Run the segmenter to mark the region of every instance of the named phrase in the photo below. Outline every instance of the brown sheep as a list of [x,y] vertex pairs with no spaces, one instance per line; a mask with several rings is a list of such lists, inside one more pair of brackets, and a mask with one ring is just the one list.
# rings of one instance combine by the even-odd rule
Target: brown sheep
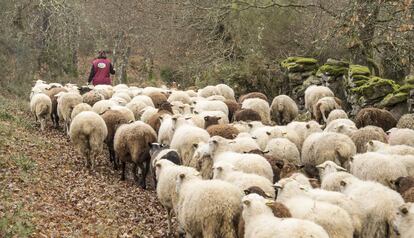
[[161,110],[167,111],[171,113],[172,115],[173,113],[172,104],[169,102],[163,102],[158,109]]
[[154,104],[155,109],[156,108],[160,108],[160,107],[163,103],[167,102],[167,96],[162,93],[156,92],[152,93],[149,96],[152,100]]
[[105,142],[108,148],[109,152],[109,156],[110,162],[112,162],[114,166],[115,169],[117,169],[115,160],[114,143],[114,139],[115,133],[119,126],[123,124],[130,123],[129,118],[124,114],[116,110],[109,109],[102,113],[101,116],[105,122],[108,132],[107,136],[104,142]]
[[207,132],[209,133],[211,137],[214,136],[219,136],[223,137],[227,139],[234,139],[239,133],[238,129],[235,127],[231,125],[227,124],[222,124],[218,125],[212,125],[207,128]]
[[[273,213],[275,217],[282,218],[290,218],[292,217],[291,213],[287,207],[283,204],[279,202],[269,200],[266,204],[269,208],[271,208]],[[247,195],[253,193],[255,193],[266,198],[268,198],[265,194],[263,190],[258,187],[251,187],[243,191]],[[239,222],[238,229],[238,237],[244,237],[245,229],[245,223],[243,218],[241,217]]]
[[413,129],[414,131],[414,114],[404,114],[399,120],[396,127],[399,128],[404,128]]
[[403,198],[405,202],[414,202],[414,177],[408,176],[406,177],[399,177],[394,183],[394,184],[396,187],[397,192],[399,192]]
[[260,121],[262,120],[260,114],[255,111],[251,109],[243,109],[236,111],[234,115],[233,121],[247,121],[245,122],[252,121]]
[[167,115],[172,115],[171,111],[163,110],[158,109],[158,112],[150,117],[148,120],[147,124],[149,125],[158,133],[161,124],[161,120],[164,115],[169,114]]
[[90,91],[82,95],[83,99],[83,102],[89,104],[91,106],[92,106],[97,102],[105,99],[105,98],[100,92],[96,91]]
[[233,100],[224,100],[223,102],[227,105],[229,112],[228,116],[229,122],[231,122],[233,118],[233,116],[235,113],[237,111],[241,109],[241,104],[237,103],[237,101]]
[[380,141],[384,143],[387,143],[387,136],[385,132],[384,132],[382,128],[374,126],[368,126],[361,128],[352,132],[351,136],[350,136],[353,141],[355,144],[357,149],[357,153],[363,153],[367,152],[367,143],[372,140],[376,140]]
[[[145,122],[137,121],[132,123],[128,124],[121,125],[117,130],[115,134],[114,141],[114,149],[116,158],[122,163],[122,171],[121,180],[125,180],[125,175],[126,163],[133,163],[133,173],[135,181],[139,183],[142,188],[146,189],[146,177],[148,173],[150,166],[150,156],[149,152],[152,143],[156,142],[157,138],[156,132],[148,125]],[[138,166],[141,171],[141,177],[139,178],[137,173]]]
[[66,92],[68,91],[64,88],[51,88],[50,90],[46,91],[46,96],[47,94],[50,98],[52,102],[52,110],[51,117],[54,127],[57,128],[59,127],[59,119],[60,121],[57,111],[57,97],[54,96],[61,92]]
[[268,161],[271,166],[273,173],[273,182],[276,182],[280,180],[280,174],[285,162],[283,160],[277,159],[268,155],[264,153],[260,150],[256,149],[257,150],[252,150],[246,153],[254,154],[258,154],[262,156]]
[[330,112],[336,109],[343,109],[337,101],[340,100],[335,98],[336,97],[324,97],[320,99],[319,99],[315,105],[314,104],[313,109],[312,111],[314,115],[315,120],[319,123],[322,124],[322,123],[326,123],[328,116]]
[[205,129],[212,125],[218,125],[219,123],[219,119],[220,121],[221,117],[213,116],[205,116],[204,119],[204,127]]
[[268,101],[268,99],[266,95],[262,93],[258,92],[250,92],[252,93],[245,94],[240,96],[239,99],[239,103],[243,103],[244,100],[251,98],[258,98],[262,99],[266,101]]
[[356,116],[355,121],[357,127],[359,128],[364,127],[370,125],[381,127],[384,131],[387,131],[396,126],[397,122],[397,121],[389,111],[383,109],[373,108],[365,108],[360,110]]

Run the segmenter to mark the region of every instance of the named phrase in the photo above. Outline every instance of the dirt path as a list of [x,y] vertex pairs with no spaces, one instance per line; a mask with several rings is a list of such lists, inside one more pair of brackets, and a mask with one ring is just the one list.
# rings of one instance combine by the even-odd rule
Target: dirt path
[[24,109],[12,109],[19,107],[4,98],[0,98],[3,105],[0,109],[0,237],[22,237],[26,236],[39,237],[166,237],[166,214],[156,198],[155,192],[140,189],[135,185],[131,176],[125,181],[120,181],[119,172],[112,169],[107,158],[102,156],[98,162],[96,171],[92,173],[82,166],[82,161],[72,147],[69,141],[63,132],[49,128],[42,134],[34,124],[33,120]]

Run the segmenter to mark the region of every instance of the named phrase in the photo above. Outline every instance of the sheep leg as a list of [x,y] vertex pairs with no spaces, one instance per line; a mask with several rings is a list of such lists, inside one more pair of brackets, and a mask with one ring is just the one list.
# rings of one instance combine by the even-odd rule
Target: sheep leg
[[322,117],[324,122],[326,123],[327,119],[325,113],[325,111],[323,110],[321,111]]
[[125,180],[125,176],[126,162],[123,161],[122,164],[122,168],[121,179],[122,181]]
[[139,183],[139,179],[137,171],[138,165],[139,164],[135,163],[133,165],[133,171],[132,169],[133,173],[135,182]]
[[89,170],[91,167],[90,155],[90,151],[88,150],[86,153],[86,165]]
[[171,236],[172,232],[171,226],[172,228],[171,219],[172,215],[171,212],[172,214],[172,209],[167,209],[167,219],[168,225],[168,229],[167,233],[168,231],[168,236]]
[[139,181],[137,181],[141,187],[141,188],[146,189],[146,176],[147,172],[146,167],[144,164],[145,163],[141,163],[138,165],[141,171],[141,175],[139,179]]

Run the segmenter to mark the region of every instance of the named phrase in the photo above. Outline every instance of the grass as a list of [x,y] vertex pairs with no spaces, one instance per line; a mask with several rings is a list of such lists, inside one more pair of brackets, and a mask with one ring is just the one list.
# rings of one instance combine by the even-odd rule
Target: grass
[[[0,237],[8,238],[9,237],[29,237],[34,231],[34,226],[31,222],[32,215],[24,209],[22,204],[12,205],[14,204],[7,204],[8,208],[5,207],[5,213],[0,213],[1,216],[0,221]],[[6,200],[3,196],[3,199]]]

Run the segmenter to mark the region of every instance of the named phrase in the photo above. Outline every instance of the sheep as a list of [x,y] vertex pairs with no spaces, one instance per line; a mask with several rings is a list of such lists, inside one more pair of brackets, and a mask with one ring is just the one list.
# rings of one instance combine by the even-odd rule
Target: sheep
[[234,113],[233,120],[234,121],[243,121],[247,122],[252,121],[262,121],[261,115],[259,113],[252,109],[240,109]]
[[183,103],[184,104],[191,104],[192,102],[190,97],[186,92],[180,91],[173,91],[171,95],[170,94],[167,100],[167,101],[171,103],[177,101],[179,101]]
[[408,203],[408,202],[398,207],[395,220],[393,222],[393,228],[396,234],[401,238],[411,238],[414,233],[414,207],[413,203]]
[[73,108],[73,110],[71,114],[71,120],[73,120],[73,118],[81,112],[86,111],[92,111],[92,107],[89,104],[85,103],[81,103],[77,105]]
[[187,114],[191,114],[194,108],[188,104],[183,104],[182,102],[178,101],[174,101],[172,102],[171,102],[173,113],[174,114],[180,114],[184,115]]
[[[273,171],[271,166],[269,162],[262,156],[255,154],[246,154],[231,152],[223,152],[216,156],[212,157],[214,163],[221,161],[225,161],[234,165],[235,169],[247,173],[253,173],[264,177],[270,181],[273,181]],[[211,142],[209,143],[215,143]]]
[[181,126],[186,125],[190,125],[194,126],[194,125],[191,120],[188,120],[180,115],[176,115],[172,116],[167,114],[160,118],[162,121],[159,129],[158,136],[158,143],[170,145],[174,134],[177,129]]
[[128,118],[129,121],[135,121],[134,113],[129,109],[127,107],[121,106],[112,106],[111,109],[115,110],[122,114],[127,118]]
[[33,95],[30,101],[30,108],[31,112],[35,115],[36,121],[39,121],[41,130],[44,131],[44,130],[46,126],[46,122],[47,118],[51,115],[52,111],[52,101],[49,96],[43,93],[38,93]]
[[102,100],[97,102],[92,106],[92,110],[98,114],[101,114],[110,108],[118,105],[116,102],[109,100]]
[[157,183],[156,176],[156,168],[155,166],[158,161],[163,160],[168,160],[177,165],[181,165],[182,163],[181,159],[177,151],[173,149],[170,149],[168,145],[156,143],[152,143],[150,149],[149,153],[151,158],[150,161],[150,171],[153,178],[154,184],[156,188]]
[[343,193],[358,204],[366,218],[366,222],[363,224],[361,234],[360,232],[360,237],[378,238],[387,237],[391,231],[388,229],[395,217],[395,210],[404,203],[401,196],[396,192],[379,183],[371,181],[363,181],[354,177],[343,178],[341,182],[341,192]]
[[295,119],[298,115],[298,107],[295,101],[288,96],[286,95],[279,95],[274,98],[271,104],[271,114],[272,120],[276,122],[279,125],[285,125],[289,123]]
[[404,164],[399,161],[394,160],[390,159],[388,155],[381,154],[373,152],[370,152],[362,154],[358,154],[352,157],[351,160],[350,173],[362,180],[370,180],[378,182],[386,186],[392,186],[392,181],[396,180],[399,177],[408,175],[407,169]]
[[229,140],[224,138],[220,136],[212,136],[209,141],[210,142],[209,152],[213,157],[223,152],[230,151],[240,153],[246,153],[253,150],[257,150],[260,149],[259,145],[252,138],[248,137],[236,138],[233,140]]
[[340,109],[336,109],[332,110],[329,114],[327,120],[326,118],[326,123],[327,125],[334,120],[339,119],[348,119],[348,115],[347,114],[344,110]]
[[357,130],[357,128],[354,122],[348,119],[338,119],[331,121],[326,127],[323,132],[334,132],[344,134],[350,136],[351,136],[353,132]]
[[315,120],[320,123],[324,122],[326,123],[327,122],[327,118],[331,111],[335,110],[336,109],[341,109],[341,106],[337,103],[336,98],[332,97],[324,97],[320,99],[313,106],[313,110],[312,110]]
[[257,112],[260,116],[264,124],[269,124],[271,123],[270,116],[270,108],[268,102],[262,99],[258,98],[250,98],[245,100],[244,100],[242,104],[242,109],[251,109]]
[[303,237],[326,238],[330,237],[322,227],[310,221],[293,218],[289,218],[281,219],[274,216],[272,210],[269,206],[273,203],[256,194],[249,194],[242,199],[243,207],[242,217],[245,223],[245,233],[244,237],[248,238],[263,237],[278,237],[282,238]]
[[167,96],[162,93],[157,92],[153,92],[155,93],[152,93],[148,95],[151,99],[154,105],[154,107],[158,109],[163,103],[167,102]]
[[315,133],[311,135],[304,141],[302,149],[302,163],[307,164],[318,165],[328,160],[333,161],[342,166],[346,168],[348,167],[350,157],[356,154],[356,147],[352,140],[347,136],[339,133],[327,132],[320,133]]
[[218,84],[217,86],[216,84],[216,89],[217,93],[225,98],[225,99],[230,100],[235,100],[235,94],[233,89],[227,85],[225,84]]
[[375,140],[383,142],[387,142],[387,136],[384,131],[380,128],[375,126],[367,126],[362,128],[361,128],[352,132],[350,136],[350,137],[353,141],[355,144],[357,149],[357,153],[364,153],[368,151],[374,151],[368,149],[369,147],[368,143],[373,140]]
[[403,128],[414,129],[414,114],[405,114],[399,119],[397,124],[396,127],[399,128]]
[[[227,119],[229,112],[227,106],[224,102],[220,101],[198,101],[195,106],[194,109],[195,112],[196,110],[199,114],[200,113],[204,111],[220,111],[224,113]],[[223,117],[222,119],[224,119]]]
[[[157,136],[154,130],[148,125],[139,121],[137,121],[129,124],[123,124],[116,130],[114,138],[114,149],[116,158],[122,163],[122,173],[121,180],[125,180],[125,172],[126,162],[130,162],[134,164],[133,169],[133,173],[135,181],[139,183],[144,190],[146,187],[146,183],[145,179],[150,167],[150,160],[149,151],[151,143],[156,142]],[[141,178],[138,178],[137,171],[138,166],[141,171]]]
[[214,86],[208,85],[210,86],[207,86],[203,88],[198,90],[198,96],[201,97],[206,98],[213,95],[217,95],[218,93],[217,88]]
[[57,110],[57,99],[56,95],[62,92],[66,92],[68,91],[64,88],[52,88],[45,92],[50,98],[52,102],[52,108],[51,117],[54,127],[57,128],[59,127],[59,118]]
[[340,192],[328,191],[320,189],[313,189],[307,186],[301,184],[293,178],[286,178],[281,180],[277,184],[277,186],[280,186],[284,189],[280,189],[281,193],[278,193],[278,197],[281,201],[286,200],[292,197],[297,196],[304,196],[312,199],[317,201],[329,203],[337,206],[343,209],[350,215],[355,232],[357,235],[361,231],[363,222],[365,218],[358,204],[350,199],[346,196]]
[[[288,183],[286,184],[280,181],[274,185],[276,186],[278,196],[277,201],[286,205],[294,218],[305,219],[316,223],[323,227],[329,235],[329,237],[335,238],[336,237],[344,237],[351,238],[353,237],[354,229],[350,215],[345,210],[338,206],[329,203],[316,200],[306,196],[291,194],[288,190],[291,185]],[[335,217],[335,219],[331,218]]]
[[57,98],[57,103],[58,101],[57,108],[58,116],[64,120],[64,130],[68,135],[69,133],[69,129],[71,121],[70,118],[73,108],[77,105],[81,103],[83,99],[82,96],[76,93],[69,93],[71,92],[66,93],[62,92],[54,96],[58,97]]
[[102,150],[103,144],[108,132],[105,122],[98,114],[92,111],[85,111],[78,114],[73,120],[69,132],[70,138],[75,147],[86,159],[86,167],[93,169],[94,165],[94,161],[97,156]]
[[391,145],[403,145],[414,146],[414,130],[408,129],[402,129],[394,128],[389,131],[388,139],[388,143]]
[[234,126],[227,124],[223,125],[212,125],[207,128],[207,131],[211,137],[214,136],[220,136],[227,139],[233,139],[238,135],[239,131]]
[[263,126],[265,127],[260,127],[254,130],[250,133],[252,136],[252,138],[254,138],[262,151],[264,151],[267,144],[270,139],[272,139],[271,134],[271,132],[273,128],[269,126]]
[[148,106],[144,108],[141,112],[142,112],[141,117],[141,121],[147,123],[148,123],[149,119],[153,116],[158,113],[158,109],[155,108],[150,106]]
[[41,80],[37,80],[35,85],[32,87],[30,95],[30,101],[34,95],[40,93],[45,93],[52,88],[51,87],[51,86],[44,81]]
[[153,93],[165,93],[168,91],[164,88],[158,87],[145,87],[142,91],[142,95],[144,95],[148,96]]
[[339,166],[333,162],[331,161],[325,161],[325,162],[316,166],[319,171],[320,176],[321,180],[321,188],[325,190],[331,191],[335,191],[339,192],[340,190],[340,183],[344,178],[353,177],[354,177],[352,174],[348,173],[346,169]]
[[110,98],[111,98],[114,92],[114,90],[112,86],[110,85],[95,85],[94,88],[94,90],[98,92],[103,95],[105,100],[109,99]]
[[183,162],[183,165],[192,167],[196,167],[196,161],[193,160],[193,155],[195,150],[200,142],[204,142],[207,143],[210,138],[208,132],[203,129],[190,125],[185,125],[178,128],[175,132],[172,138],[171,143],[171,148],[177,150],[181,157]]
[[196,176],[198,173],[195,169],[191,167],[181,166],[177,165],[172,162],[168,160],[158,160],[155,164],[155,172],[156,176],[157,184],[156,190],[158,199],[162,205],[167,211],[168,233],[170,234],[172,233],[171,220],[173,211],[177,208],[178,200],[178,196],[176,186],[176,179],[179,174],[184,173],[191,173]]
[[271,157],[275,159],[284,160],[291,162],[295,164],[300,164],[300,153],[295,144],[285,138],[275,138],[270,140],[267,144],[264,152],[266,155]]
[[227,99],[223,101],[226,105],[228,108],[229,112],[228,116],[229,122],[232,121],[234,116],[235,112],[241,109],[241,105],[238,103],[236,102],[238,101],[232,100]]
[[226,98],[220,95],[213,95],[206,98],[208,101],[223,101],[223,103],[226,99]]
[[410,176],[405,176],[407,177],[400,177],[396,180],[394,181],[394,185],[396,190],[403,198],[405,202],[414,202],[414,177]]
[[322,132],[322,126],[315,121],[311,120],[313,121],[304,122],[300,122],[294,121],[288,124],[287,127],[289,129],[296,132],[297,135],[299,136],[300,148],[302,148],[303,143],[306,138],[310,135],[317,132]]
[[204,119],[204,127],[206,130],[209,126],[214,125],[218,125],[219,123],[219,119],[220,121],[221,117],[213,116],[205,116]]
[[301,138],[299,136],[296,132],[297,131],[292,130],[286,126],[274,126],[270,131],[270,138],[285,138],[289,140],[295,144],[298,150],[301,150],[302,146],[301,142]]
[[121,98],[127,102],[127,103],[131,101],[131,98],[128,92],[129,91],[122,91],[120,92],[116,91],[112,96],[112,98],[118,97]]
[[147,105],[145,103],[137,101],[132,101],[127,104],[126,105],[125,107],[132,111],[136,120],[140,120],[142,112],[142,111]]
[[304,93],[305,109],[309,111],[312,117],[314,115],[313,110],[314,106],[318,101],[320,99],[324,97],[334,97],[334,93],[328,88],[329,87],[312,85],[307,88],[306,89]]
[[[227,124],[229,123],[227,115],[221,111],[203,111],[199,113],[198,111],[194,111],[195,115],[199,115],[202,118],[206,118],[207,116],[214,117],[218,117],[218,124]],[[205,125],[203,128],[206,127]]]
[[180,224],[185,231],[187,236],[211,238],[219,235],[222,237],[236,237],[237,224],[241,214],[241,200],[243,195],[239,188],[227,182],[218,180],[203,180],[198,177],[186,173],[182,173],[177,176],[177,189],[179,196],[177,208],[177,217]]
[[161,118],[162,118],[166,115],[171,115],[173,114],[168,111],[158,109],[158,112],[155,114],[154,114],[148,119],[147,124],[149,124],[158,134],[159,130],[161,123]]
[[355,122],[357,127],[359,128],[364,127],[368,125],[371,125],[380,127],[385,131],[387,131],[396,126],[397,122],[397,121],[392,114],[388,111],[383,109],[373,108],[362,108],[357,114],[355,118]]
[[268,101],[268,99],[266,95],[262,93],[258,92],[250,92],[252,93],[245,94],[240,96],[238,100],[239,103],[243,103],[246,99],[257,98],[262,99],[266,101]]
[[88,104],[92,107],[96,102],[106,99],[105,98],[99,91],[93,90],[82,95],[83,101],[83,102]]
[[264,191],[266,195],[272,197],[270,198],[275,198],[275,191],[272,182],[265,178],[261,176],[254,174],[250,173],[246,173],[239,171],[235,170],[235,166],[225,161],[220,161],[213,164],[213,179],[219,179],[230,183],[235,185],[243,191],[249,187],[256,186],[260,188]]
[[376,152],[386,154],[406,155],[414,155],[414,147],[409,146],[405,145],[390,145],[382,141],[374,140],[370,140],[366,145],[368,151],[372,152]]
[[149,96],[143,95],[140,95],[133,97],[131,101],[132,102],[140,102],[144,103],[148,106],[155,107],[155,106],[152,100]]

